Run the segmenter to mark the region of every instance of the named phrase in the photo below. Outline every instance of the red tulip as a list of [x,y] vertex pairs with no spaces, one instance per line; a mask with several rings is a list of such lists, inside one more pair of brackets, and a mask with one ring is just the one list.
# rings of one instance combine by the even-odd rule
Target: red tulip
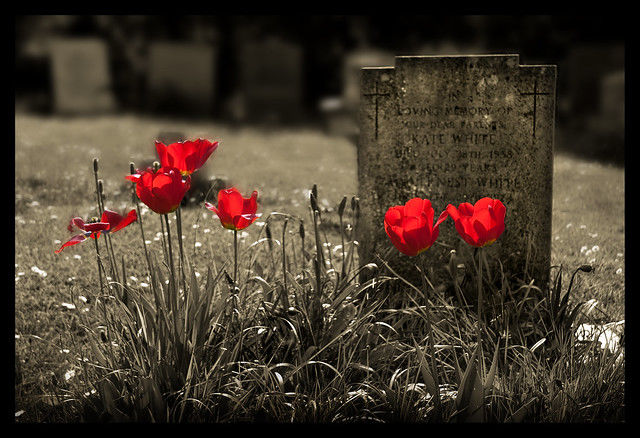
[[190,187],[190,176],[183,180],[179,169],[171,167],[162,167],[155,171],[151,168],[133,175],[126,176],[125,178],[136,183],[136,192],[140,200],[153,211],[159,214],[166,214],[175,211],[179,206],[184,196]]
[[463,203],[456,209],[453,205],[449,204],[446,209],[447,214],[454,220],[456,229],[462,238],[470,245],[476,247],[482,247],[490,244],[496,241],[503,232],[505,228],[504,222],[506,209],[500,200],[487,197],[478,200],[473,206],[469,203]]
[[414,198],[410,200],[403,206],[394,206],[388,209],[385,215],[384,222],[386,232],[395,247],[404,254],[410,256],[415,256],[430,248],[436,240],[438,236],[440,223],[446,219],[446,212],[442,213],[435,224],[433,226],[434,210],[431,205],[431,201],[427,199]]
[[218,196],[218,206],[217,208],[208,202],[205,202],[205,207],[217,214],[223,226],[228,229],[237,230],[241,230],[247,227],[255,221],[262,214],[256,214],[257,206],[257,191],[253,191],[251,198],[243,198],[242,194],[235,188],[226,189],[220,190]]
[[55,253],[60,253],[65,247],[74,245],[82,242],[89,237],[95,239],[100,237],[101,232],[108,233],[113,233],[125,227],[131,223],[137,220],[137,215],[135,210],[131,210],[125,217],[115,212],[108,210],[104,210],[100,221],[96,222],[90,222],[86,223],[82,218],[76,217],[71,220],[67,228],[70,232],[76,228],[84,232],[74,236],[60,247]]
[[183,175],[189,175],[196,171],[203,166],[212,153],[218,148],[218,141],[212,143],[204,139],[200,139],[193,141],[188,141],[172,143],[168,147],[159,141],[154,142],[160,159],[161,166],[178,168]]

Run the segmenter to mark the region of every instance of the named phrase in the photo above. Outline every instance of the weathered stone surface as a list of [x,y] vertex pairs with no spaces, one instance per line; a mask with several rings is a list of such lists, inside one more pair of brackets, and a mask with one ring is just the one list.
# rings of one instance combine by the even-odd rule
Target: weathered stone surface
[[192,114],[209,114],[213,111],[215,98],[216,64],[217,49],[213,45],[193,43],[157,42],[150,45],[149,53],[148,82],[149,102],[153,109]]
[[450,218],[440,226],[440,236],[434,247],[414,258],[404,256],[393,247],[384,230],[384,214],[389,207],[403,204],[412,197],[430,198],[437,218],[448,204],[473,203],[485,196],[501,199],[507,208],[505,232],[497,242],[487,247],[491,256],[498,256],[507,274],[520,278],[533,277],[538,284],[547,280],[550,258],[556,66],[520,66],[518,55],[485,55],[480,56],[424,56],[396,57],[395,67],[365,68],[362,73],[358,159],[359,196],[361,201],[361,223],[359,233],[361,263],[375,261],[374,252],[385,256],[396,269],[410,277],[416,278],[415,264],[428,273],[447,263],[450,250],[466,245],[459,237]]
[[105,42],[94,38],[56,38],[50,42],[50,51],[53,87],[54,107],[56,112],[71,114],[88,114],[113,111],[116,106],[111,87],[111,77],[109,68],[107,48]]

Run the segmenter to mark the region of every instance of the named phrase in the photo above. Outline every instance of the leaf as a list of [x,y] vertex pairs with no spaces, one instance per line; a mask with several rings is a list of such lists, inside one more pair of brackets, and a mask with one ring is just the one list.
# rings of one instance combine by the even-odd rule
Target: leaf
[[483,408],[484,399],[482,382],[477,370],[476,358],[478,354],[479,346],[477,346],[468,364],[462,379],[455,402],[456,408],[459,413],[459,419],[472,422],[481,422],[483,419]]
[[419,365],[422,376],[428,392],[439,402],[440,396],[438,387],[430,371],[423,353],[421,349],[418,345],[414,343],[416,352],[420,363]]
[[519,423],[523,421],[525,417],[525,416],[528,412],[530,405],[536,400],[535,396],[533,399],[529,400],[526,404],[521,407],[504,421],[507,423]]

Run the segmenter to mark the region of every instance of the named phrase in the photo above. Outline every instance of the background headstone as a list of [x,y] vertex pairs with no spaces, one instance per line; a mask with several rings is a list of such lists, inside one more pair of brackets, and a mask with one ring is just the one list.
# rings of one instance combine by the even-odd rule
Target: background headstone
[[213,45],[193,43],[155,42],[149,46],[148,83],[149,102],[153,109],[163,111],[178,111],[182,113],[201,115],[211,113],[214,107],[216,72],[216,49]]
[[52,73],[54,108],[56,112],[71,114],[86,114],[108,112],[115,109],[116,104],[112,91],[107,49],[106,45],[102,40],[91,38],[54,38],[50,44],[50,62]]
[[240,114],[251,120],[274,122],[284,122],[298,120],[303,112],[302,100],[303,58],[303,52],[300,46],[275,38],[269,38],[263,41],[253,41],[245,43],[241,48],[239,61],[240,67],[240,79],[239,88],[243,109]]
[[408,258],[393,248],[383,226],[384,216],[390,206],[403,204],[414,196],[432,200],[436,218],[449,204],[472,203],[485,196],[501,199],[506,206],[506,230],[497,242],[487,247],[491,255],[499,256],[506,273],[521,278],[532,276],[539,284],[547,280],[550,258],[554,126],[556,66],[520,66],[518,55],[485,55],[481,56],[424,56],[396,57],[395,67],[363,69],[358,156],[359,195],[361,202],[361,223],[359,234],[361,264],[375,260],[374,251],[388,256],[389,262],[401,272],[415,279],[414,263],[420,265],[428,275],[431,269],[441,269],[448,260],[450,250],[466,245],[459,237],[451,220],[441,225],[439,239],[433,247],[416,258]]

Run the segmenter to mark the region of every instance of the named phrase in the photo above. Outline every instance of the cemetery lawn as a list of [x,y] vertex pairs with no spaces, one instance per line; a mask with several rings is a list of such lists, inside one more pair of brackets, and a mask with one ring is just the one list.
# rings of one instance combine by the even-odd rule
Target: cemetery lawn
[[[320,207],[326,212],[328,224],[343,196],[351,197],[357,190],[356,151],[354,146],[341,137],[331,137],[314,127],[287,129],[234,126],[224,124],[142,118],[135,116],[110,116],[95,118],[44,117],[18,114],[15,120],[15,286],[16,420],[20,422],[71,421],[59,415],[60,394],[71,389],[80,376],[78,360],[83,355],[84,332],[77,314],[82,311],[99,320],[90,302],[85,304],[82,297],[91,297],[95,292],[97,275],[93,247],[89,242],[68,248],[58,255],[53,252],[70,237],[66,227],[72,216],[87,218],[95,215],[95,197],[92,168],[92,159],[98,157],[106,196],[106,207],[122,211],[136,207],[131,201],[130,184],[125,179],[130,161],[140,164],[156,159],[153,141],[161,131],[179,131],[189,138],[200,137],[220,141],[220,146],[201,172],[221,178],[234,185],[247,196],[254,190],[259,191],[259,213],[282,212],[302,217],[311,235],[308,202],[309,189],[317,183]],[[594,272],[577,275],[570,302],[594,299],[598,302],[591,314],[597,322],[606,323],[624,319],[625,262],[624,243],[624,169],[557,154],[554,165],[552,263],[564,266],[570,273],[583,264],[594,266]],[[201,207],[183,209],[185,247],[197,270],[204,275],[209,266],[219,267],[232,258],[232,235],[221,227],[215,215]],[[124,257],[129,285],[146,283],[139,228],[135,225],[121,231],[113,240],[116,252]],[[150,250],[160,251],[159,219],[149,212],[142,215]],[[240,233],[240,244],[247,247],[258,238],[262,228],[257,224]],[[329,225],[326,229],[334,243],[340,239]],[[446,206],[434,205],[437,212]]]

